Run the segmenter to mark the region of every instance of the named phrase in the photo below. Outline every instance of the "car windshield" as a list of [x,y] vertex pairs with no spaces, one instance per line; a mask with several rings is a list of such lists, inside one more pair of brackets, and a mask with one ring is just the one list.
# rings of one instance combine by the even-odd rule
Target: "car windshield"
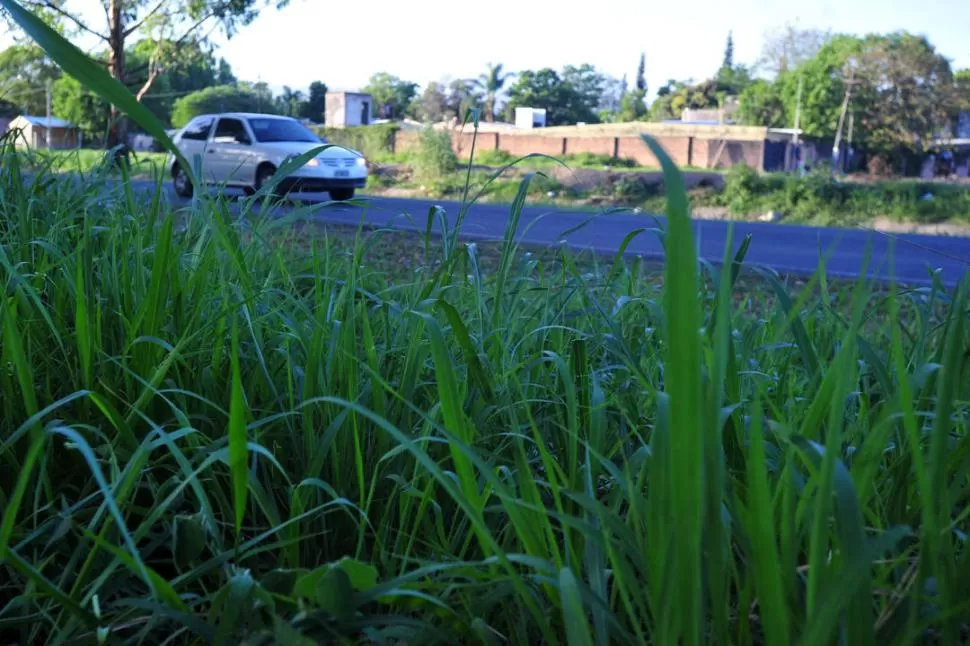
[[254,118],[248,120],[257,141],[265,143],[278,142],[299,142],[320,143],[320,138],[307,128],[295,120],[266,118]]

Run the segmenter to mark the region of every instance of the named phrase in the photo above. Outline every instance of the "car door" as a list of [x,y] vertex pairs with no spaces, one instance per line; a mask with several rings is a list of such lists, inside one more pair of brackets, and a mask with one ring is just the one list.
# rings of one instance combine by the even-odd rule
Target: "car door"
[[218,121],[211,141],[207,149],[207,157],[212,166],[213,177],[215,181],[230,184],[236,184],[242,182],[253,173],[248,172],[250,163],[252,140],[244,123],[241,119],[230,117],[221,117]]
[[179,149],[194,169],[197,163],[196,156],[200,158],[203,170],[202,177],[206,178],[206,145],[215,119],[210,116],[200,116],[190,121],[183,130],[179,138]]

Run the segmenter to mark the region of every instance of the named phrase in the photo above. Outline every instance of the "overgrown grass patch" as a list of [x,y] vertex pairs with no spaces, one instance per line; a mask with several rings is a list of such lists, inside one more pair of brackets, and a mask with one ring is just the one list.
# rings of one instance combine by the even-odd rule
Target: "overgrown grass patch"
[[[19,151],[20,162],[25,170],[88,175],[93,174],[111,176],[120,176],[120,171],[107,162],[108,151],[97,149],[70,149],[66,150],[24,149]],[[165,176],[166,153],[135,152],[131,159],[130,173],[133,178],[146,179],[154,179]]]
[[[261,218],[257,201],[244,201],[242,218],[233,218],[223,200],[206,198],[177,217],[148,200],[106,200],[103,186],[23,180],[6,163],[0,176],[3,366],[0,376],[0,483],[4,513],[0,627],[7,642],[87,641],[100,633],[121,641],[292,643],[293,639],[374,641],[394,637],[422,643],[567,641],[587,632],[592,643],[641,643],[692,632],[706,643],[765,643],[778,635],[833,637],[838,629],[900,644],[919,634],[960,634],[966,597],[955,573],[967,555],[957,532],[965,531],[968,390],[962,353],[968,348],[966,289],[885,290],[816,278],[798,283],[728,263],[724,272],[696,264],[696,292],[674,292],[668,267],[562,249],[523,249],[509,240],[466,244],[459,237],[344,229]],[[697,298],[697,332],[681,339],[697,345],[696,385],[704,409],[719,410],[716,427],[701,426],[704,460],[720,467],[700,470],[701,546],[711,566],[696,570],[700,609],[688,612],[659,583],[685,574],[656,553],[674,549],[677,526],[663,506],[685,477],[670,457],[683,413],[671,419],[672,302]],[[923,599],[911,577],[935,582],[938,592]],[[773,589],[779,602],[769,610],[761,600]]]
[[[830,283],[823,267],[798,291],[769,271],[755,270],[763,289],[745,289],[747,239],[728,245],[718,267],[697,259],[682,178],[655,141],[645,140],[665,166],[667,228],[632,233],[660,236],[666,251],[661,281],[621,254],[588,268],[564,247],[553,260],[525,255],[514,239],[531,179],[523,178],[496,255],[461,241],[466,202],[454,215],[435,210],[393,276],[374,255],[382,236],[355,231],[351,242],[313,235],[297,246],[286,239],[312,205],[273,219],[259,195],[242,200],[239,216],[224,199],[201,195],[178,214],[118,183],[62,181],[43,171],[25,178],[18,155],[4,149],[0,177],[0,629],[4,643],[793,644],[960,643],[970,634],[968,570],[970,279],[953,289]],[[0,1],[58,63],[160,133],[160,126],[121,86],[13,0]]]

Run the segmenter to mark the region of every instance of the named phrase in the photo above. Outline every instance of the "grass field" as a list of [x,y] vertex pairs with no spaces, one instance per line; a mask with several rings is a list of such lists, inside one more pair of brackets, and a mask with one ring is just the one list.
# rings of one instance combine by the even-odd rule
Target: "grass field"
[[[36,149],[20,152],[20,162],[27,170],[42,170],[50,172],[117,175],[118,171],[105,162],[107,151],[96,149],[51,150]],[[132,159],[131,174],[133,178],[155,178],[164,173],[166,153],[136,152]]]
[[[250,199],[235,218],[223,202],[207,198],[177,214],[147,196],[104,200],[104,185],[21,178],[19,158],[7,152],[0,173],[0,326],[3,330],[0,378],[0,634],[2,643],[276,643],[865,644],[956,643],[968,635],[970,552],[966,546],[970,465],[967,284],[953,291],[828,282],[823,269],[807,284],[745,269],[742,251],[721,270],[697,262],[674,184],[672,226],[663,235],[671,260],[663,269],[633,259],[574,256],[566,249],[524,250],[508,239],[496,245],[464,244],[452,212],[445,238],[323,228],[297,222],[312,206],[281,220],[261,217],[263,204]],[[508,213],[513,230],[522,202]]]

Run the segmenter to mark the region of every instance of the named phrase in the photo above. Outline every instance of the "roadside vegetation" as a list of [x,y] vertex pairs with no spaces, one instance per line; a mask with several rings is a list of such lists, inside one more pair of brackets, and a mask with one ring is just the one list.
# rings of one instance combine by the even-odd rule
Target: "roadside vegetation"
[[[42,170],[27,178],[14,151],[3,147],[0,169],[0,360],[0,631],[4,643],[238,643],[859,644],[959,643],[970,631],[969,549],[970,381],[967,377],[970,282],[913,288],[827,281],[824,266],[805,284],[744,265],[750,238],[729,244],[720,267],[697,260],[680,172],[666,166],[668,228],[637,233],[662,237],[668,258],[661,272],[624,256],[578,259],[565,247],[532,255],[513,241],[529,179],[509,209],[508,234],[488,251],[461,238],[462,211],[430,213],[445,224],[443,236],[412,236],[395,263],[380,232],[320,230],[300,222],[320,206],[305,206],[273,219],[261,194],[240,201],[238,211],[207,195],[174,212],[154,195],[141,198],[119,183],[78,183]],[[87,65],[50,29],[31,32],[89,87],[115,99],[148,128],[161,129],[95,65]]]
[[[111,163],[108,151],[91,149],[50,150],[44,149],[17,149],[18,162],[23,169],[29,172],[35,171],[70,174],[120,176],[120,170],[116,164]],[[141,179],[154,179],[164,176],[166,154],[153,152],[135,152],[130,159],[128,170],[131,177]]]

